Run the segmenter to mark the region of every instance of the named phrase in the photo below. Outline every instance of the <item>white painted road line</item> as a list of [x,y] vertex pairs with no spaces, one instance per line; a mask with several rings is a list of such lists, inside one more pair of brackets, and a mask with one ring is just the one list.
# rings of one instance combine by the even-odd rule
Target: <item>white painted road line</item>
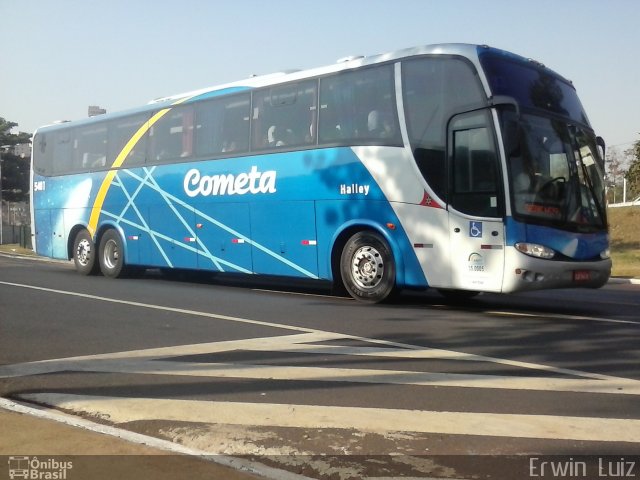
[[253,338],[207,343],[203,343],[146,349],[53,359],[0,366],[0,378],[4,378],[51,373],[67,370],[90,370],[94,363],[120,359],[135,360],[139,359],[149,361],[161,358],[189,355],[197,355],[231,351],[240,349],[247,350],[276,350],[301,342],[313,341],[320,342],[343,337],[332,334],[312,333],[308,334],[304,334]]
[[628,419],[509,414],[426,411],[353,407],[339,407],[287,404],[228,402],[131,398],[74,395],[52,393],[22,394],[23,399],[85,414],[101,416],[116,424],[135,421],[156,420],[254,426],[317,429],[341,429],[348,428],[366,432],[407,432],[460,435],[475,435],[518,438],[552,439],[584,441],[640,443],[640,420]]
[[[549,314],[503,311],[484,311],[485,314],[494,316],[507,317],[541,318],[547,320],[558,320],[581,321],[586,321],[606,323],[640,325],[640,321],[625,320],[604,318],[602,317],[595,317],[561,314]],[[634,304],[629,306],[639,306]]]
[[[329,332],[317,332],[300,334],[158,348],[74,357],[0,366],[0,378],[7,378],[67,371],[103,372],[224,378],[366,383],[471,388],[592,393],[618,395],[640,395],[640,381],[551,367],[543,365],[477,356],[458,352],[435,349],[408,349],[327,345],[317,345],[318,342],[348,338]],[[239,350],[251,351],[367,357],[380,362],[391,359],[476,361],[491,364],[506,365],[540,372],[535,376],[518,376],[516,369],[512,375],[462,374],[367,368],[313,367],[290,365],[283,366],[242,363],[174,361],[172,357],[214,354]]]
[[319,367],[279,366],[253,364],[211,363],[195,363],[168,361],[133,362],[119,360],[94,363],[82,369],[90,371],[218,378],[231,378],[269,380],[286,380],[328,382],[344,382],[395,385],[406,385],[469,388],[543,391],[622,395],[640,395],[640,382],[629,379],[597,380],[484,375],[478,374],[451,374],[379,369],[357,369],[333,367],[327,368]]
[[364,337],[335,333],[312,328],[301,327],[293,325],[275,323],[213,313],[193,310],[170,307],[154,304],[143,303],[69,291],[48,288],[24,284],[20,284],[11,282],[0,281],[0,285],[4,285],[62,295],[87,299],[128,306],[162,311],[217,320],[227,321],[251,325],[257,325],[299,332],[325,335],[330,334],[340,337],[388,346],[394,346],[398,348],[423,348],[396,342],[376,339],[368,339]]
[[135,307],[165,311],[181,314],[235,322],[277,328],[282,328],[294,331],[312,333],[318,330],[288,325],[277,324],[269,322],[248,319],[244,318],[191,310],[131,301],[112,298],[76,292],[54,289],[10,282],[0,281],[0,285],[4,285],[22,288],[75,297]]

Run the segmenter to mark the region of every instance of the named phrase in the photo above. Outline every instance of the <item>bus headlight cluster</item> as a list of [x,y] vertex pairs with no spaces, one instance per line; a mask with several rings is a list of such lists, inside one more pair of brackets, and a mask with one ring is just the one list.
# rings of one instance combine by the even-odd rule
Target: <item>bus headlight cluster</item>
[[519,251],[527,255],[538,258],[546,259],[550,259],[554,257],[556,252],[549,248],[542,245],[530,243],[519,242],[515,244],[515,248]]
[[600,253],[600,255],[601,259],[605,260],[610,258],[610,249],[608,248],[604,250]]

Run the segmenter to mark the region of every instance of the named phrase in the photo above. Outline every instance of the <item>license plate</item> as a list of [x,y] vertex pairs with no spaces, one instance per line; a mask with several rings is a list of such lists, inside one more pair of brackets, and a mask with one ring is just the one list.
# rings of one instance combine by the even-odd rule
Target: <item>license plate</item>
[[574,282],[586,282],[591,280],[591,272],[587,270],[578,270],[573,272],[573,278]]

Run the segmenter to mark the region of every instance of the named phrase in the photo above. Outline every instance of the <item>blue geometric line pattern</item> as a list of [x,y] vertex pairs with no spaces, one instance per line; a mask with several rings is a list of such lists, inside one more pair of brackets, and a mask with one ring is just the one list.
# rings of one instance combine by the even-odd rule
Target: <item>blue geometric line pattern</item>
[[[116,174],[112,185],[119,186],[122,190],[128,201],[120,215],[116,216],[109,212],[103,211],[106,215],[114,217],[119,225],[121,222],[129,224],[138,228],[149,234],[168,266],[173,267],[172,263],[162,248],[156,237],[157,236],[170,241],[170,239],[159,233],[151,230],[148,226],[143,216],[138,209],[134,202],[134,200],[145,184],[140,183],[133,196],[130,196],[119,176]],[[135,212],[142,225],[137,225],[123,217],[124,216],[130,205]],[[151,171],[146,174],[151,175]]]
[[[164,200],[189,233],[191,237],[195,238],[199,246],[203,249],[204,253],[198,251],[198,255],[203,255],[211,260],[215,266],[220,271],[224,271],[224,270],[218,258],[211,254],[204,244],[189,224],[180,213],[179,213],[166,194],[159,186],[151,174],[152,172],[145,167],[144,170],[146,174],[143,185],[149,185],[147,178],[156,188],[156,190]],[[251,273],[235,265],[233,267],[244,271],[244,273]]]
[[[162,189],[152,175],[156,167],[148,168],[144,167],[145,174],[144,178],[130,170],[125,169],[118,172],[112,185],[119,187],[127,199],[127,203],[119,214],[107,211],[103,209],[101,213],[116,220],[117,223],[123,223],[134,227],[148,234],[169,267],[173,266],[167,254],[158,240],[162,240],[173,243],[174,245],[210,260],[219,271],[224,271],[223,265],[243,273],[253,273],[247,269],[215,256],[211,253],[178,210],[176,205],[196,214],[201,218],[259,250],[310,278],[318,279],[319,277],[230,227],[224,224],[184,201]],[[134,202],[145,186],[160,195],[175,216],[195,240],[200,248],[195,248],[187,243],[177,242],[172,238],[150,228]],[[129,194],[120,176],[123,173],[136,180],[140,183],[133,194]],[[135,212],[140,224],[124,217],[130,208]]]

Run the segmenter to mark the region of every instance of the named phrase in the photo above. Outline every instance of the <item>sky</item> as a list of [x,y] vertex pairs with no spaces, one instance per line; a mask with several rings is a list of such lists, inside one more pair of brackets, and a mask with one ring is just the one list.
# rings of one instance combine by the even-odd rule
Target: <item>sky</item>
[[640,137],[640,0],[317,0],[73,0],[0,0],[0,117],[20,124],[14,131],[33,132],[37,127],[57,121],[86,118],[88,105],[98,105],[112,112],[134,108],[156,98],[246,78],[251,75],[324,66],[348,55],[372,55],[420,45],[452,42],[486,44],[535,59],[573,81],[595,131],[622,152]]

